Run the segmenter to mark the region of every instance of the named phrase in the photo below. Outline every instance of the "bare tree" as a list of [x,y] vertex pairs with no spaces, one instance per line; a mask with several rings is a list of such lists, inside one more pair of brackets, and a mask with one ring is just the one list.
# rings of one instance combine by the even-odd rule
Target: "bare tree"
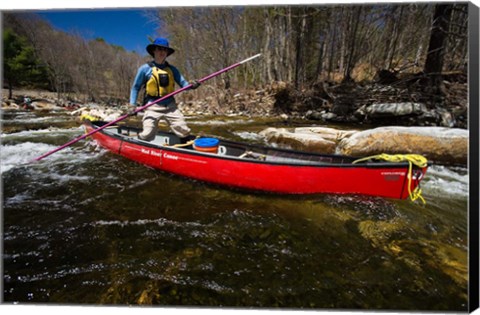
[[453,5],[447,4],[436,4],[430,36],[430,40],[424,69],[426,74],[439,73],[442,71],[443,66],[446,43],[448,36],[448,31]]
[[427,53],[427,57],[425,63],[424,71],[430,78],[430,85],[433,94],[442,94],[443,81],[441,73],[443,69],[444,59],[448,36],[448,32],[453,5],[449,4],[436,4],[433,19],[432,27],[430,35],[430,40]]
[[[468,13],[466,4],[439,4],[410,3],[406,4],[376,4],[331,6],[311,5],[300,6],[238,7],[197,7],[161,8],[155,18],[160,27],[158,35],[169,38],[172,46],[178,51],[168,59],[179,68],[188,80],[217,70],[261,51],[264,57],[214,79],[210,84],[223,89],[212,88],[208,93],[218,94],[232,87],[248,87],[268,84],[274,81],[285,81],[300,89],[311,85],[320,79],[335,80],[360,80],[382,68],[398,71],[411,67],[422,68],[434,79],[433,86],[442,85],[438,75],[443,69],[454,70],[463,70],[467,61],[468,47],[467,35]],[[47,68],[51,88],[59,93],[74,92],[85,94],[91,99],[118,97],[126,97],[136,69],[149,56],[129,53],[102,40],[87,40],[78,34],[66,33],[53,29],[50,25],[33,14],[5,14],[5,20],[9,27],[29,40],[35,54]],[[205,93],[201,89],[191,93]]]

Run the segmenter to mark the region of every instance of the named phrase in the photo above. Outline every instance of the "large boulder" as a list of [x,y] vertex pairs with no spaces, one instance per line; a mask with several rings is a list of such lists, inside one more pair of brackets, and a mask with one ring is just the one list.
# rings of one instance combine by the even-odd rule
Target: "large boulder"
[[468,130],[439,127],[380,127],[374,129],[358,132],[349,137],[340,141],[337,151],[342,154],[356,156],[369,156],[383,153],[396,154],[420,154],[432,161],[444,164],[459,164],[466,165],[468,156],[468,143],[469,135]]
[[331,141],[337,143],[344,139],[349,137],[359,130],[341,130],[333,128],[325,127],[298,127],[300,128],[295,128],[294,132],[298,134],[313,134],[322,138],[325,140]]
[[50,110],[57,109],[59,108],[57,104],[44,100],[36,100],[38,101],[33,101],[32,104],[33,108],[37,110]]
[[364,131],[344,130],[322,127],[304,127],[291,130],[284,128],[268,128],[259,133],[269,142],[283,147],[310,152],[331,154],[335,153],[360,157],[375,155],[384,153],[391,154],[419,154],[424,156],[435,163],[455,165],[466,165],[468,156],[468,144],[469,134],[467,130],[441,127],[398,127],[381,127]]
[[268,142],[277,144],[283,147],[288,147],[296,150],[300,150],[310,152],[318,152],[328,154],[334,153],[336,149],[336,143],[333,141],[324,139],[317,134],[312,132],[292,132],[285,128],[268,128],[260,132],[260,135],[266,138]]
[[361,107],[357,112],[376,118],[390,116],[399,116],[416,115],[420,115],[428,111],[426,105],[421,103],[407,102],[401,103],[379,103]]
[[14,102],[9,100],[6,101],[2,101],[2,104],[1,109],[5,110],[18,109],[21,107]]
[[112,108],[106,108],[102,106],[96,105],[92,109],[88,106],[83,107],[73,113],[80,113],[80,119],[96,119],[108,122],[118,119],[122,115],[122,111],[120,109]]

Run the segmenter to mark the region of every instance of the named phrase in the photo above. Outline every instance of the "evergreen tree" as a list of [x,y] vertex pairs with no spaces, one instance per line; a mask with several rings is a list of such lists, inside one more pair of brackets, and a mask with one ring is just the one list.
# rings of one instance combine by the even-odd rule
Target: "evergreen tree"
[[34,50],[32,46],[28,44],[27,39],[18,35],[10,29],[5,29],[3,32],[4,54],[3,65],[5,82],[7,83],[9,92],[9,97],[11,100],[13,88],[18,85],[23,86],[36,82],[41,74],[41,70],[38,70],[36,59],[34,56]]

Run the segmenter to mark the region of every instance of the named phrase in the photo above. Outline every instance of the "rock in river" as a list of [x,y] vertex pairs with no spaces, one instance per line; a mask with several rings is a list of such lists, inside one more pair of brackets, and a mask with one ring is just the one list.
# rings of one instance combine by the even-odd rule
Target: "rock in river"
[[305,127],[292,130],[284,128],[268,128],[259,133],[269,141],[281,146],[310,152],[325,153],[329,154],[334,153],[362,157],[384,153],[389,154],[419,154],[436,163],[466,165],[468,156],[468,143],[469,135],[468,130],[463,129],[439,127],[408,127],[393,126],[389,127],[380,127],[364,131],[344,130],[322,127]]
[[337,143],[342,140],[349,137],[359,130],[341,130],[333,128],[323,127],[300,127],[295,129],[294,133],[303,134],[313,134],[319,136],[324,139],[330,141]]
[[452,128],[436,127],[380,127],[374,129],[358,132],[340,142],[338,149],[341,154],[357,156],[366,156],[384,153],[395,154],[419,154],[425,156],[428,160],[439,162],[446,164],[461,164],[466,165],[468,154],[468,139],[469,135],[468,130]]
[[280,145],[284,147],[311,152],[334,153],[336,148],[336,143],[333,141],[325,139],[313,132],[292,132],[285,128],[268,128],[260,132],[260,135],[264,137],[269,141]]
[[406,102],[404,103],[381,103],[364,106],[356,112],[361,112],[372,117],[396,116],[415,115],[420,115],[423,113],[427,112],[427,107],[421,103]]

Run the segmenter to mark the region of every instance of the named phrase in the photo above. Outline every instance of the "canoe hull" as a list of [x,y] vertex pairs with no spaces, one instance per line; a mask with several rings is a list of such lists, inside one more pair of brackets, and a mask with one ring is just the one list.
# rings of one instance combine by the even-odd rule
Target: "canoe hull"
[[[114,136],[101,131],[90,136],[103,147],[126,158],[156,169],[181,176],[211,183],[244,189],[285,194],[354,194],[376,196],[391,198],[404,199],[409,196],[408,182],[408,163],[379,163],[374,165],[366,164],[299,165],[290,163],[271,163],[246,159],[230,158],[215,154],[205,153],[165,146],[150,145],[131,138]],[[415,168],[412,177],[410,190],[413,191],[418,185],[426,172],[426,168]],[[86,126],[88,133],[96,127],[88,122]]]

